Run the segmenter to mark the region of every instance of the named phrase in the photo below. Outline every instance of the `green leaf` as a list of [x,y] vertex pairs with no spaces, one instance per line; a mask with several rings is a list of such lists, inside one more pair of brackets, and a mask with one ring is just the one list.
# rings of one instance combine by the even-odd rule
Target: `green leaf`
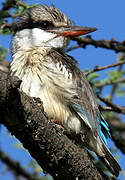
[[89,82],[90,80],[90,82],[96,78],[100,77],[99,76],[99,73],[94,72],[94,73],[88,75],[88,77],[87,78]]
[[25,9],[23,6],[19,6],[15,9],[14,14],[19,14],[19,15],[23,13]]
[[116,90],[116,94],[119,98],[120,97],[125,95],[125,90],[119,89]]
[[125,87],[125,82],[122,82],[118,85],[121,87]]
[[115,71],[107,72],[108,74],[109,79],[112,81],[114,81],[123,76],[123,72],[121,70],[120,72],[117,70],[113,70]]
[[0,29],[0,35],[7,35],[12,34],[12,31],[8,28],[4,28],[6,29]]
[[85,73],[91,71],[87,68],[82,71]]

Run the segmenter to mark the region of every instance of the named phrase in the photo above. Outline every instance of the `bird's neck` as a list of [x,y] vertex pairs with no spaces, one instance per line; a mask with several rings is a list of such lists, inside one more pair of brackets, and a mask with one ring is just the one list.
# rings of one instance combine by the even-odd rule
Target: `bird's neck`
[[26,69],[30,67],[31,68],[37,65],[38,64],[42,63],[45,59],[44,57],[48,54],[51,49],[52,48],[44,47],[30,47],[24,50],[25,49],[19,49],[15,52],[14,52],[12,56],[13,60],[11,64],[11,75],[14,75],[21,79],[22,79],[22,78],[26,72]]

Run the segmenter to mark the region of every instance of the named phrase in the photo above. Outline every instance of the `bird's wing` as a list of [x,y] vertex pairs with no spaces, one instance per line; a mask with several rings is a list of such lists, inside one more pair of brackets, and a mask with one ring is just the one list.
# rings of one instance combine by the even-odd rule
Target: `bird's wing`
[[[119,165],[115,159],[114,159],[109,150],[107,146],[106,135],[110,135],[109,130],[109,128],[107,122],[105,121],[98,108],[92,89],[83,73],[82,73],[78,67],[76,62],[72,57],[67,55],[60,52],[54,51],[56,52],[50,52],[51,59],[53,59],[55,66],[59,71],[61,75],[62,75],[60,80],[58,76],[58,72],[56,76],[60,81],[59,84],[61,92],[62,90],[62,94],[65,93],[66,97],[68,98],[67,100],[68,104],[72,111],[79,119],[82,124],[88,128],[88,131],[89,139],[87,139],[88,142],[87,147],[94,151],[98,155],[99,155],[102,161],[107,168],[107,169],[111,171],[113,175],[118,176],[119,172],[121,169]],[[62,82],[66,80],[69,84],[69,87],[68,85]],[[82,129],[81,127],[80,133],[82,133]],[[72,94],[68,96],[67,94]],[[83,134],[84,132],[84,127],[83,129]],[[68,75],[71,73],[71,76]],[[67,87],[64,86],[66,85]]]
[[107,142],[106,141],[106,135],[110,135],[109,131],[109,127],[107,122],[104,119],[104,118],[98,108],[98,106],[94,95],[92,89],[89,84],[86,78],[82,72],[80,72],[76,79],[77,79],[77,92],[79,101],[75,103],[72,103],[72,106],[73,108],[82,119],[85,123],[92,131],[95,135],[98,134],[99,134],[102,139],[106,145]]
[[62,66],[66,69],[63,73],[68,72],[72,74],[71,82],[72,81],[74,87],[73,88],[75,87],[75,94],[69,101],[69,105],[71,108],[79,117],[88,128],[90,128],[93,133],[96,137],[98,133],[99,134],[103,141],[106,143],[106,139],[105,135],[108,134],[109,134],[109,130],[107,122],[104,119],[99,111],[98,106],[96,102],[95,97],[93,93],[92,89],[83,73],[80,70],[77,65],[77,62],[70,56],[64,53],[55,51],[54,50],[50,52],[49,56],[54,60],[56,64],[59,64],[61,61]]

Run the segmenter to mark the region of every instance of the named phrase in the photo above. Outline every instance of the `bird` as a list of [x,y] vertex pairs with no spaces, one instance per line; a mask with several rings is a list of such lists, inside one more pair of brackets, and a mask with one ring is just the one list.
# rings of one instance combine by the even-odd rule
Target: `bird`
[[98,107],[94,93],[83,72],[79,69],[77,61],[72,57],[65,53],[66,48],[72,38],[93,32],[97,30],[97,28],[89,27],[74,26],[68,17],[53,5],[49,6],[45,5],[38,5],[27,10],[20,16],[13,26],[14,33],[12,39],[12,60],[10,70],[12,76],[17,76],[21,81],[20,89],[28,95],[32,97],[40,98],[43,104],[44,110],[48,117],[58,124],[63,126],[72,134],[79,135],[79,141],[84,144],[86,148],[96,153],[97,155],[111,173],[117,177],[121,169],[119,165],[111,153],[107,146],[106,135],[110,135],[109,125],[108,125]]

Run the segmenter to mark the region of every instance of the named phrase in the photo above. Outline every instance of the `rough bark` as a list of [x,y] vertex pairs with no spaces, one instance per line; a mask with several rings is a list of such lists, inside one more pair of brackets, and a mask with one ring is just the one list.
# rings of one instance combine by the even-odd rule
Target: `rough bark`
[[41,101],[38,99],[29,97],[24,93],[19,90],[20,80],[14,77],[10,77],[7,73],[0,71],[0,123],[5,125],[11,133],[11,134],[16,136],[22,143],[24,147],[28,150],[31,155],[39,164],[42,168],[53,176],[55,180],[75,180],[77,176],[79,180],[81,179],[90,180],[92,179],[97,180],[102,180],[102,177],[90,159],[86,150],[78,148],[72,141],[67,138],[63,133],[54,123],[49,120],[45,114]]

